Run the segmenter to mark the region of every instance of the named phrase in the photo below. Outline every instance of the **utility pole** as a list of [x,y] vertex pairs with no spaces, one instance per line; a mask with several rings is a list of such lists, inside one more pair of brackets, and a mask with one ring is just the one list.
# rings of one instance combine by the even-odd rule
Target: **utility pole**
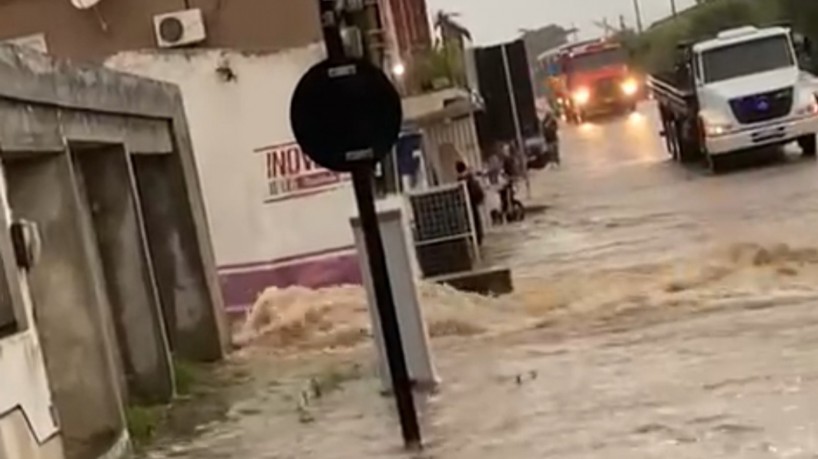
[[[353,185],[365,238],[365,243],[376,301],[376,306],[380,316],[390,374],[404,441],[407,449],[421,449],[421,433],[412,390],[412,383],[408,370],[394,298],[389,279],[386,257],[374,202],[373,187],[373,165],[363,162],[352,170]],[[335,0],[318,0],[322,29],[329,63],[341,63],[340,69],[350,69],[349,60],[341,31],[345,24],[344,15],[359,28],[363,40],[362,57],[374,62],[376,67],[383,68],[383,39],[377,2],[357,1],[339,2]]]
[[676,4],[676,0],[670,0],[671,6],[672,15],[674,18],[677,17],[677,13],[678,13]]
[[[637,32],[641,34],[643,31],[643,23],[641,9],[640,0],[633,0],[637,27]],[[675,0],[670,0],[673,1]]]

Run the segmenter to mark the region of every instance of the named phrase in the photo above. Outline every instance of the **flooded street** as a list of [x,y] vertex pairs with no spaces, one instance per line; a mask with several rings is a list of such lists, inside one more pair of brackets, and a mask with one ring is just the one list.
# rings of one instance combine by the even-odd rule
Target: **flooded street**
[[479,298],[428,285],[421,291],[442,383],[438,393],[419,400],[427,448],[414,456],[402,451],[393,401],[378,394],[362,292],[354,287],[316,292],[281,292],[269,302],[289,305],[290,322],[242,337],[245,347],[235,355],[227,370],[243,375],[224,391],[231,407],[224,421],[200,426],[194,438],[162,442],[145,455],[152,458],[228,459],[389,458],[818,458],[818,230],[818,165],[795,156],[775,159],[770,164],[743,166],[719,176],[670,162],[657,131],[654,107],[648,104],[632,117],[563,129],[563,168],[532,173],[531,201],[549,208],[518,225],[495,230],[487,237],[487,261],[513,267],[516,293],[502,298]]

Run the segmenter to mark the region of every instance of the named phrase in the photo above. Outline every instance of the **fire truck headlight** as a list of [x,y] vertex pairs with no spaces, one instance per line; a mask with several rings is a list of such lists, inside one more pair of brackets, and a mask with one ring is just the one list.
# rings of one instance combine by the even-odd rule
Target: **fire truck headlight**
[[573,98],[574,102],[578,105],[583,105],[587,104],[590,100],[591,96],[590,90],[587,88],[581,88],[573,93]]
[[622,90],[624,94],[630,96],[634,95],[638,92],[639,88],[638,82],[634,79],[631,78],[623,82],[621,86]]

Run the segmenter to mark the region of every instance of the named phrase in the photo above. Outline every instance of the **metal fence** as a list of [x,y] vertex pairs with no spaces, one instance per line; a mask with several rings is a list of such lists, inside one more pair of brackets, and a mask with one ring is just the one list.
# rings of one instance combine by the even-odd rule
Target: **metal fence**
[[479,260],[479,250],[471,207],[465,184],[456,183],[408,193],[408,198],[412,207],[414,241],[419,264],[424,277],[433,277],[471,270]]

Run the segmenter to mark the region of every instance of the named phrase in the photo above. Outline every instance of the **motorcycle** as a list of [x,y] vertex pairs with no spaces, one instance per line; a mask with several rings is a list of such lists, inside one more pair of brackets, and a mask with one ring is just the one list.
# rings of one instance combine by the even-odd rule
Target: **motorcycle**
[[523,203],[516,198],[517,186],[514,181],[508,181],[503,188],[499,190],[501,202],[501,209],[492,210],[491,217],[494,224],[512,223],[524,221],[526,215],[526,211]]

